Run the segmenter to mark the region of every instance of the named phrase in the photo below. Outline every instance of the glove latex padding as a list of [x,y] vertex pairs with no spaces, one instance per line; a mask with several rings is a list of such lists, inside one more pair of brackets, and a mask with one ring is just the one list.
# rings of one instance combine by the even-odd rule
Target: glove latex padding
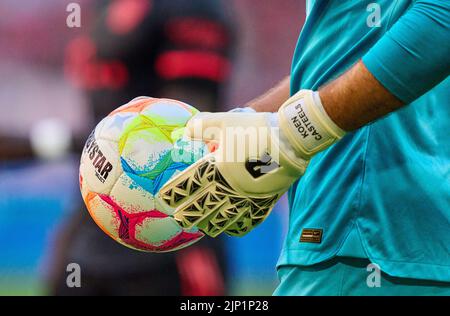
[[[328,128],[323,127],[323,117],[307,107],[316,107],[311,91],[307,91],[288,100],[278,113],[200,113],[189,122],[186,131],[186,136],[191,139],[217,143],[218,149],[213,153],[209,154],[170,180],[160,191],[160,197],[166,204],[175,209],[174,218],[185,228],[197,227],[210,236],[214,237],[224,232],[233,236],[242,236],[250,231],[267,217],[277,201],[304,172],[312,154],[325,147],[322,142],[329,143],[336,135],[329,136]],[[305,117],[295,118],[299,109],[308,114],[312,121],[305,127],[310,129],[311,125],[320,124],[314,133],[306,134],[298,125],[305,121]],[[321,140],[314,141],[320,132]],[[279,122],[283,122],[279,129]]]

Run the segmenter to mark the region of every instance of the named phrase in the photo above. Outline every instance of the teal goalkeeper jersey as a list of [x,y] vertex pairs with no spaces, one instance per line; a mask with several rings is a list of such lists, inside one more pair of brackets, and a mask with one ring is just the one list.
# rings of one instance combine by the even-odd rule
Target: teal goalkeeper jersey
[[318,0],[309,2],[307,6],[308,15],[299,39],[292,66],[291,94],[301,89],[315,89],[340,75],[361,58],[374,76],[389,90],[408,105],[401,110],[347,135],[338,143],[313,158],[304,176],[289,191],[290,214],[288,234],[277,266],[313,265],[336,256],[364,257],[379,265],[384,272],[397,277],[436,280],[450,282],[450,77],[450,1],[372,0]]

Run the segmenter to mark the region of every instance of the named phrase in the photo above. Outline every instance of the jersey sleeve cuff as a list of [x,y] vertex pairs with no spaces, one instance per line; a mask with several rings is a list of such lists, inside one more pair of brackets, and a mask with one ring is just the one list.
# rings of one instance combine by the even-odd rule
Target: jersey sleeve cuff
[[[394,53],[392,50],[392,45],[396,45],[389,39],[382,39],[383,42],[377,43],[362,59],[362,61],[366,67],[377,80],[388,90],[394,95],[406,104],[410,103],[418,97],[419,97],[411,87],[397,72],[398,66],[392,66]],[[386,40],[392,43],[385,43]]]

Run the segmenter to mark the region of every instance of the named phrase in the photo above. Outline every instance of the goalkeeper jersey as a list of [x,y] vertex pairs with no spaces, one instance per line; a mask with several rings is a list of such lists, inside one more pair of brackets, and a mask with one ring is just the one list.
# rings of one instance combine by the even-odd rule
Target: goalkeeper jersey
[[308,15],[299,39],[292,66],[291,87],[292,95],[301,89],[316,89],[340,75],[360,59],[377,79],[389,90],[408,105],[394,113],[345,136],[341,141],[313,158],[305,174],[289,191],[290,213],[289,231],[278,263],[279,267],[316,264],[337,256],[364,257],[379,265],[384,272],[397,277],[445,281],[450,282],[450,78],[450,1],[372,0],[351,1],[318,0],[307,2]]

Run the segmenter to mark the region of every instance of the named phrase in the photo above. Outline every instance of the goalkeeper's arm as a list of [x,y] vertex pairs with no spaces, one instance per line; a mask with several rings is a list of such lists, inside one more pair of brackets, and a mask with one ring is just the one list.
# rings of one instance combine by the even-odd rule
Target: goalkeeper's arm
[[[450,71],[450,2],[433,0],[417,1],[413,6],[378,42],[362,59],[348,71],[333,81],[319,89],[319,94],[324,108],[332,120],[344,130],[351,131],[369,123],[413,101],[425,93],[448,76]],[[259,112],[276,112],[281,105],[280,98],[287,100],[289,93],[289,81],[285,79],[282,83],[263,96],[252,101],[247,105]]]

